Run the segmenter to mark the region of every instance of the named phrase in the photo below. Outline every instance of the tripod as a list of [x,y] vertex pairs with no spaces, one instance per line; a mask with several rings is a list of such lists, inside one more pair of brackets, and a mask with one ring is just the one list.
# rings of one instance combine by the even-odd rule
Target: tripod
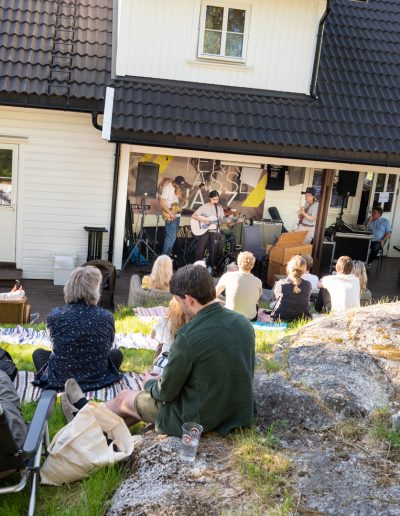
[[143,238],[144,230],[144,222],[146,214],[146,211],[150,209],[150,206],[145,204],[144,199],[142,199],[140,205],[132,205],[132,207],[140,210],[140,229],[135,243],[122,265],[121,270],[123,270],[134,254],[137,249],[138,251],[138,255],[136,260],[136,264],[138,264],[140,259],[141,251],[141,247],[143,243],[151,254],[152,253],[153,257],[156,257],[157,255],[155,251],[148,243],[148,241]]

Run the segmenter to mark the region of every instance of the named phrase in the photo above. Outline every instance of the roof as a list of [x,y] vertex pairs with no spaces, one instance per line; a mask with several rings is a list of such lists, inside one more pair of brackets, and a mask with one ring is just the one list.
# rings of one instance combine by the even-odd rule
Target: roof
[[105,85],[110,78],[112,46],[112,1],[108,0],[17,0],[2,0],[0,4],[0,104],[63,108],[90,111],[96,108],[102,110]]
[[376,0],[365,3],[335,0],[325,28],[318,81],[318,100],[305,96],[172,81],[139,78],[117,79],[112,84],[115,88],[112,140],[145,144],[249,154],[292,157],[308,159],[400,166],[400,118],[399,114],[400,34],[398,27],[400,20],[400,2],[396,0]]

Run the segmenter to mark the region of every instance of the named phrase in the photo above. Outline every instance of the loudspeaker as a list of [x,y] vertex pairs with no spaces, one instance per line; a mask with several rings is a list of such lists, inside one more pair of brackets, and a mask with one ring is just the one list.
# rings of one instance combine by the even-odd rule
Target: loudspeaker
[[336,187],[337,193],[342,196],[348,196],[355,197],[357,188],[359,173],[355,172],[344,171],[340,170],[339,173],[339,178]]
[[135,196],[140,197],[156,198],[157,194],[157,185],[158,181],[159,165],[155,163],[149,162],[139,162],[138,166],[136,183]]
[[323,241],[322,248],[319,271],[319,278],[331,274],[331,268],[334,256],[335,250],[336,242],[328,241]]

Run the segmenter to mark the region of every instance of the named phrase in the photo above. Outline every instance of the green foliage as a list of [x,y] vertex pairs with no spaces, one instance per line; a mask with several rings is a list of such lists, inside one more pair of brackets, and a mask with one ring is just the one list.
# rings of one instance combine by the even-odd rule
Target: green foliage
[[269,373],[273,373],[278,372],[281,368],[281,366],[275,361],[267,358],[265,359],[264,360],[264,367],[266,372]]

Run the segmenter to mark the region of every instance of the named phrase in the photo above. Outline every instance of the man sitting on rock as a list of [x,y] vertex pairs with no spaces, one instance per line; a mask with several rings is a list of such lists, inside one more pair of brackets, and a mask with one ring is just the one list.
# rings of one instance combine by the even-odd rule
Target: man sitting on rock
[[[116,398],[106,403],[108,408],[123,418],[129,426],[141,420],[154,424],[157,432],[181,437],[183,422],[193,421],[202,425],[205,431],[214,430],[223,435],[238,427],[251,425],[253,417],[253,378],[255,355],[255,344],[254,331],[248,320],[240,314],[224,308],[215,299],[215,286],[211,276],[204,267],[190,265],[180,268],[173,276],[170,285],[170,290],[185,311],[192,317],[191,321],[178,330],[170,351],[168,364],[164,368],[161,378],[147,372],[143,379],[144,391],[123,390]],[[88,402],[74,379],[66,381],[65,392],[70,412],[66,414],[67,420]]]
[[338,259],[336,266],[336,270],[337,274],[323,277],[318,284],[320,288],[317,300],[315,304],[316,310],[320,312],[323,311],[342,312],[360,307],[360,283],[358,277],[353,274],[354,265],[352,259],[347,256],[343,256]]

